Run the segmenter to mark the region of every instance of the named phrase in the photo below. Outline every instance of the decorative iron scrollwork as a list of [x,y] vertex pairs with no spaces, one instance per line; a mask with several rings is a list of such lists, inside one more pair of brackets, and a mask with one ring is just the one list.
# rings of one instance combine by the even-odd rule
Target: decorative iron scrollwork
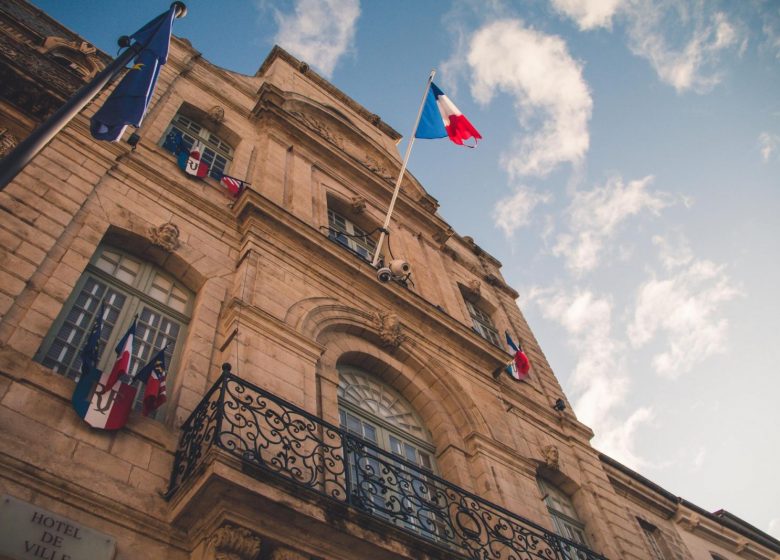
[[207,455],[215,449],[235,456],[262,471],[288,480],[337,502],[346,504],[447,550],[449,556],[475,560],[606,560],[602,556],[473,494],[398,456],[390,453],[307,412],[230,373],[229,367],[223,367],[223,374],[183,426],[168,494],[172,495],[195,474]]

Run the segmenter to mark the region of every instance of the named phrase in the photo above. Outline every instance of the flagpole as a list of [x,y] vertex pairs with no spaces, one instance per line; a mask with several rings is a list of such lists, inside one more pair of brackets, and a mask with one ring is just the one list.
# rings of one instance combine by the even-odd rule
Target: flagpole
[[376,267],[380,257],[380,253],[385,239],[388,234],[388,228],[396,201],[399,194],[402,181],[410,156],[417,129],[426,101],[429,89],[436,72],[434,68],[430,73],[412,131],[406,150],[402,165],[394,190],[384,223],[381,229],[380,237],[377,246],[373,261],[372,266]]
[[[0,192],[4,189],[29,162],[93,99],[127,64],[131,60],[145,48],[145,44],[136,44],[129,45],[129,38],[122,36],[118,41],[120,47],[128,47],[124,52],[90,82],[84,86],[75,94],[58,110],[9,153],[0,163]],[[171,6],[177,6],[176,18],[183,18],[188,10],[183,2],[176,1]]]

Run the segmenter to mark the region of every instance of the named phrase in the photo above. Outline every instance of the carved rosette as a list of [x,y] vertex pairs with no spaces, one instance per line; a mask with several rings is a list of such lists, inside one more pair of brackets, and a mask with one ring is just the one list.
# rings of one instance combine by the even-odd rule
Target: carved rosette
[[389,349],[394,350],[401,345],[405,338],[402,332],[402,328],[398,317],[395,313],[380,311],[375,314],[375,318],[378,328],[378,332],[382,346]]
[[560,470],[559,455],[559,451],[556,446],[551,444],[546,446],[542,448],[542,453],[545,461],[545,465],[549,468],[555,470]]
[[247,529],[230,524],[224,524],[217,529],[209,538],[209,548],[214,554],[210,557],[216,560],[254,560],[260,552],[262,542],[260,537]]
[[181,245],[179,238],[179,228],[171,222],[168,222],[156,227],[149,227],[148,234],[152,243],[164,249],[169,252],[175,252]]

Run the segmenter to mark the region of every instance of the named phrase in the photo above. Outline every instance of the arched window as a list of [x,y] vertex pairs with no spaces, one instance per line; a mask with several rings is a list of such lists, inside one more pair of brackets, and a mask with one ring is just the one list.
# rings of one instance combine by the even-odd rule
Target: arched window
[[218,180],[227,172],[232,161],[234,153],[233,147],[213,132],[193,119],[182,114],[178,113],[166,130],[161,141],[162,147],[174,153],[180,148],[169,141],[170,133],[177,131],[181,133],[182,137],[183,149],[189,151],[196,141],[202,143],[203,147],[201,159],[209,168],[209,176]]
[[[585,534],[584,524],[578,519],[576,511],[570,497],[555,485],[541,478],[536,478],[543,498],[551,517],[556,531],[559,535],[579,544],[588,546]],[[567,557],[573,560],[578,558],[575,551],[570,550]]]
[[434,449],[428,433],[417,414],[408,402],[396,391],[360,369],[350,366],[340,366],[338,391],[340,420],[343,428],[375,444],[384,450],[399,456],[426,470],[434,471]]
[[[434,511],[441,506],[435,499],[439,494],[432,479],[426,474],[435,472],[434,449],[429,434],[407,400],[394,390],[360,369],[343,365],[339,370],[339,407],[341,427],[364,440],[368,441],[387,453],[380,453],[363,444],[350,446],[347,455],[350,471],[352,503],[406,529],[417,532],[426,537],[437,540],[447,533]],[[395,457],[411,462],[418,469],[411,469]]]
[[[190,317],[193,298],[192,292],[156,266],[111,246],[100,246],[50,329],[35,359],[60,374],[77,381],[81,373],[81,352],[102,302],[105,306],[104,323],[101,336],[99,369],[111,368],[116,357],[114,348],[134,319],[138,315],[133,355],[129,372],[132,376],[160,350],[165,347],[169,378],[176,365],[177,351]],[[138,400],[144,394],[139,391]]]

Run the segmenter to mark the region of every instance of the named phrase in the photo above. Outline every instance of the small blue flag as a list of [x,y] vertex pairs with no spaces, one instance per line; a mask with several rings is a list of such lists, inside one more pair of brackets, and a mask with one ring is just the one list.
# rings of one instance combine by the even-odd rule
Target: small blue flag
[[127,125],[140,126],[153,93],[161,66],[167,62],[172,23],[178,8],[173,4],[169,10],[148,23],[131,36],[134,46],[138,45],[144,47],[134,60],[134,65],[130,68],[107,100],[91,119],[91,135],[98,140],[119,141]]

